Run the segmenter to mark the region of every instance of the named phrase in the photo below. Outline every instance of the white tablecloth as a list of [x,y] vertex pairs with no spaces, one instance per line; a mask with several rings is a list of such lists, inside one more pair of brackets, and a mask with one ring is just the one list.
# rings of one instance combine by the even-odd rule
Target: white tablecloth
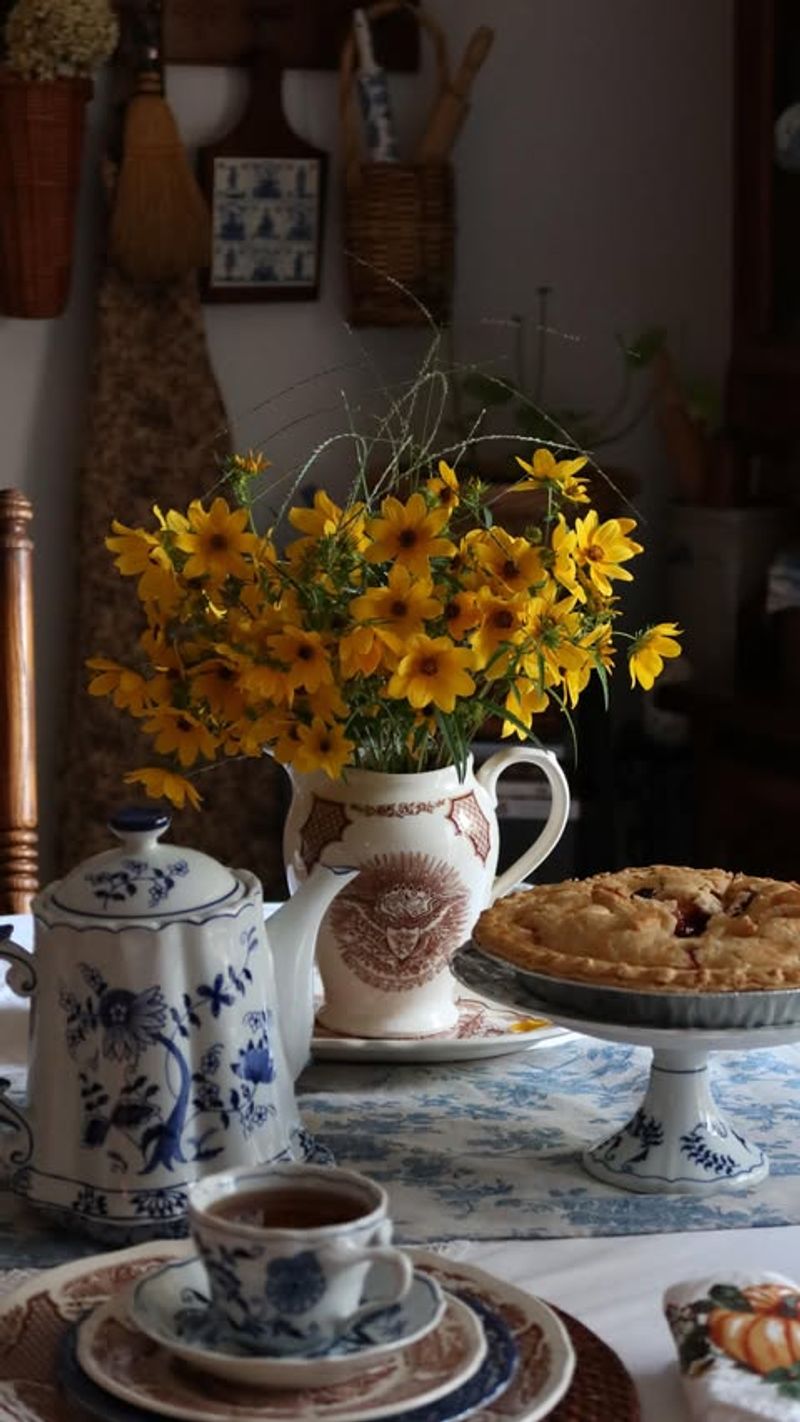
[[[738,1270],[776,1270],[800,1281],[800,1225],[780,1228],[732,1229],[721,1231],[562,1239],[465,1242],[446,1246],[446,1252],[476,1264],[566,1309],[603,1337],[619,1354],[633,1377],[641,1398],[643,1422],[685,1422],[689,1419],[671,1339],[661,1308],[661,1297],[667,1285],[682,1279],[734,1268]],[[24,1059],[27,1011],[4,988],[0,988],[0,1074],[5,1064],[19,1064]],[[17,942],[30,943],[28,922],[17,922]]]

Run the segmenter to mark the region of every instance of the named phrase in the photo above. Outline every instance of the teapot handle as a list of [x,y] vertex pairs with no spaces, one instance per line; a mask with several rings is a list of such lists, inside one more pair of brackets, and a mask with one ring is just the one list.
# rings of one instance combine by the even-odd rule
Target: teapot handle
[[[8,1137],[0,1136],[0,1163],[8,1169],[22,1167],[29,1161],[33,1147],[33,1138],[30,1125],[24,1113],[8,1099],[7,1092],[11,1083],[6,1079],[0,1077],[0,1124],[13,1127],[14,1134]],[[6,979],[9,986],[15,994],[21,997],[30,997],[36,990],[37,976],[31,953],[10,942],[11,925],[0,926],[0,959],[5,959],[11,964]],[[18,1138],[21,1133],[24,1138],[21,1143]]]
[[546,750],[521,746],[510,746],[494,754],[476,770],[476,779],[496,803],[496,783],[500,774],[514,764],[522,762],[535,765],[542,771],[548,781],[551,793],[550,811],[545,826],[533,843],[514,863],[495,879],[490,895],[490,903],[511,891],[545,860],[559,842],[569,817],[570,801],[569,785],[554,753]]

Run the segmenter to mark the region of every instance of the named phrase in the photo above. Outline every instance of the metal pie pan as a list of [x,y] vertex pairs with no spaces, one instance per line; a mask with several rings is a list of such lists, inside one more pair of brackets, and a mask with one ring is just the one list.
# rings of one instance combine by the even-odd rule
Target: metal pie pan
[[562,979],[525,969],[495,954],[473,940],[473,949],[505,971],[506,985],[513,981],[519,997],[515,1004],[525,1009],[528,997],[569,1014],[602,1022],[667,1029],[676,1028],[719,1030],[747,1029],[800,1023],[800,990],[759,990],[722,993],[676,993],[597,986]]

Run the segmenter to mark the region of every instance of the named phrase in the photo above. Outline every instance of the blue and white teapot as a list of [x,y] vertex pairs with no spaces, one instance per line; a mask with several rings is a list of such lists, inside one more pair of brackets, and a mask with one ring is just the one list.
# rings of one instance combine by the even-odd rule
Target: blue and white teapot
[[330,901],[355,873],[318,866],[303,888],[265,924],[261,885],[251,872],[229,870],[205,854],[159,842],[170,817],[139,808],[120,812],[110,823],[122,844],[87,861],[34,900],[35,950],[32,955],[9,941],[11,928],[0,929],[0,957],[11,961],[7,982],[21,996],[32,996],[27,1107],[23,1109],[0,1095],[0,1121],[15,1132],[0,1131],[0,1153],[15,1191],[70,1226],[111,1244],[185,1232],[186,1186],[205,1173],[239,1165],[308,1158],[315,1148],[300,1124],[293,1083],[309,1054],[313,1023],[312,969],[317,927]]

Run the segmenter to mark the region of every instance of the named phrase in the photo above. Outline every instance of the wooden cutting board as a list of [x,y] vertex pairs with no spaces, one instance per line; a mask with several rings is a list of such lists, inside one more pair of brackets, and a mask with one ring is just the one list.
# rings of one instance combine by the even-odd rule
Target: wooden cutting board
[[276,50],[261,47],[250,61],[250,96],[244,114],[233,130],[218,142],[199,151],[199,177],[212,211],[212,261],[202,280],[203,300],[214,302],[315,300],[319,291],[327,162],[327,155],[297,134],[285,119],[282,103],[283,68]]

